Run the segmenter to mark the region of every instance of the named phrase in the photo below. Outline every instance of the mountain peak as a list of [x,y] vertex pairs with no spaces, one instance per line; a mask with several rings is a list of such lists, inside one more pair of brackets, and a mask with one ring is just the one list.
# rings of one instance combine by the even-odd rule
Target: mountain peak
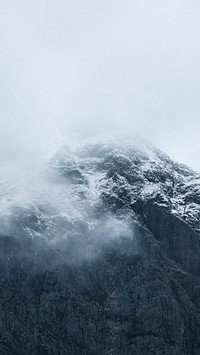
[[[5,205],[0,214],[0,236],[1,258],[0,266],[4,276],[1,281],[2,299],[4,306],[1,316],[4,324],[17,324],[18,331],[24,335],[22,343],[13,327],[6,328],[7,337],[2,340],[2,354],[34,354],[66,354],[66,348],[69,355],[80,354],[184,354],[199,354],[199,341],[200,317],[199,308],[200,270],[200,176],[187,167],[173,161],[166,155],[149,143],[140,144],[99,142],[80,147],[72,151],[65,146],[58,150],[50,161],[45,177],[38,181],[27,201],[27,191],[18,190],[10,185],[2,185],[1,198],[1,206]],[[16,353],[16,343],[20,351]],[[33,182],[29,183],[31,189]]]

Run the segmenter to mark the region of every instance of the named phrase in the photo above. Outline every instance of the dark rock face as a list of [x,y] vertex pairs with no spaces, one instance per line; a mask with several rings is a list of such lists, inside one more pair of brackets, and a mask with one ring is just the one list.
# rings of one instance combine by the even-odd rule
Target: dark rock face
[[53,174],[61,176],[61,180],[52,179],[48,191],[55,191],[53,198],[19,206],[14,199],[8,209],[0,214],[0,268],[1,272],[0,289],[0,354],[32,355],[103,355],[131,355],[164,354],[169,355],[200,354],[200,207],[198,198],[200,187],[200,176],[186,167],[175,163],[162,153],[151,146],[143,149],[127,146],[105,145],[86,146],[72,155],[67,148],[59,151],[50,163]]

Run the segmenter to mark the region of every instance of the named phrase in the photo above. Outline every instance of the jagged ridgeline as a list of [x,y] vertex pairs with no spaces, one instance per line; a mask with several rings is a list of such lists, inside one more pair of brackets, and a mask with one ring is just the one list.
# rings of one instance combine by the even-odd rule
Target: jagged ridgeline
[[200,176],[185,166],[174,162],[167,156],[149,144],[138,145],[94,144],[77,149],[73,154],[66,146],[59,150],[37,180],[31,179],[26,183],[2,182],[0,194],[0,267],[1,271],[0,288],[0,355],[31,355],[148,355],[163,354],[167,355],[200,354]]

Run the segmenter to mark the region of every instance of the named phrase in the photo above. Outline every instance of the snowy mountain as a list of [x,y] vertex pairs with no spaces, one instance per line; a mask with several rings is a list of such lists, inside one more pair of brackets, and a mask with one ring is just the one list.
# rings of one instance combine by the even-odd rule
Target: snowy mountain
[[135,145],[110,143],[86,145],[72,152],[66,146],[57,151],[39,176],[20,183],[14,179],[1,183],[0,200],[0,216],[1,284],[0,349],[2,354],[47,354],[71,355],[132,354],[140,355],[153,354],[200,354],[200,205],[200,175],[185,166],[172,161],[169,157],[150,144],[141,142]]

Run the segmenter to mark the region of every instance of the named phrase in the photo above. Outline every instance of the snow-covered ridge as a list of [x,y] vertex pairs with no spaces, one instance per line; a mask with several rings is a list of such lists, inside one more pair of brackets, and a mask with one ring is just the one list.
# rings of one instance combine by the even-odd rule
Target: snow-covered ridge
[[25,179],[20,182],[2,182],[0,194],[1,206],[0,212],[1,224],[0,233],[5,234],[28,234],[33,237],[40,235],[51,239],[59,235],[66,236],[71,229],[75,227],[75,221],[87,221],[89,225],[95,213],[111,210],[118,211],[126,209],[137,213],[137,202],[152,200],[161,206],[166,207],[169,212],[176,215],[198,231],[200,227],[200,176],[186,166],[174,162],[166,155],[151,145],[143,143],[138,145],[110,143],[100,144],[90,144],[71,152],[69,148],[65,146],[57,151],[50,161],[48,168],[31,181]]

